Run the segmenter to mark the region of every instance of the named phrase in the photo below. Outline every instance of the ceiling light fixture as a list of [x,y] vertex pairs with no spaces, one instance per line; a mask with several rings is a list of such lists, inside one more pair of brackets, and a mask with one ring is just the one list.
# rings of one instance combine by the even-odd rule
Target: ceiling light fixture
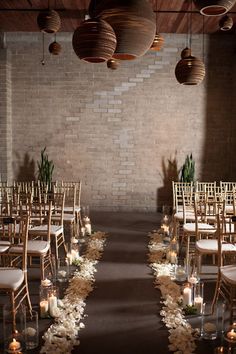
[[107,63],[107,67],[112,70],[116,70],[119,66],[119,61],[113,58],[112,58],[108,60]]
[[[177,80],[180,84],[187,85],[196,85],[200,83],[201,83],[205,76],[205,68],[204,64],[201,59],[200,59],[196,57],[192,56],[191,49],[191,38],[192,34],[191,32],[192,18],[188,17],[189,23],[189,46],[182,50],[181,55],[181,59],[177,64],[175,70],[175,75]],[[204,26],[203,28],[203,34],[204,32]],[[191,17],[192,15],[192,10],[191,12]],[[191,2],[191,6],[192,8],[192,4]]]
[[232,17],[227,15],[225,16],[224,17],[220,19],[219,24],[220,30],[224,31],[228,31],[232,29],[234,23]]
[[92,0],[89,8],[93,15],[106,21],[111,25],[115,32],[117,40],[117,46],[113,58],[123,60],[131,60],[143,55],[150,49],[154,39],[156,30],[155,17],[150,4],[145,0],[100,0],[98,2],[96,8],[93,4],[95,0]]
[[101,19],[87,19],[74,31],[72,42],[73,48],[76,54],[79,58],[88,62],[95,63],[100,63],[106,61],[112,57],[114,53],[116,46],[116,36],[114,31],[112,27],[105,21]]
[[150,50],[154,51],[158,51],[162,48],[164,41],[163,37],[158,33],[157,32],[157,0],[156,1],[156,32],[153,43],[152,44],[150,48]]
[[61,20],[59,14],[54,10],[46,10],[48,11],[44,11],[40,12],[37,18],[37,23],[39,28],[41,32],[50,33],[56,33],[60,28],[61,24]]
[[236,2],[236,0],[194,0],[194,2],[196,6],[199,10],[202,15],[209,16],[218,16],[226,14],[233,6]]
[[50,44],[48,49],[51,54],[54,55],[59,55],[59,52],[60,54],[62,48],[60,44],[56,41],[56,33],[55,36],[55,40]]

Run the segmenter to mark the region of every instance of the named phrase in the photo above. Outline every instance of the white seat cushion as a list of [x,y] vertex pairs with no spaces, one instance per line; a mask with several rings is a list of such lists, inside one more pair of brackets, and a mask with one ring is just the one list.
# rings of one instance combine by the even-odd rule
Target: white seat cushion
[[[196,243],[196,249],[201,253],[208,253],[206,254],[212,253],[214,254],[218,252],[218,241],[215,239],[201,239],[203,240],[198,240]],[[236,253],[236,246],[232,244],[228,243],[223,243],[222,246],[222,250],[225,251],[235,251]]]
[[24,281],[24,274],[22,270],[20,269],[14,268],[10,268],[0,267],[0,288],[5,289],[9,289],[13,291],[16,291]]
[[75,216],[72,214],[64,214],[63,217],[63,221],[68,223],[72,223],[75,222]]
[[[186,215],[186,220],[189,221],[194,221],[195,219],[195,214],[191,212],[187,212]],[[174,218],[178,220],[183,220],[183,212],[178,212],[174,214]]]
[[[39,225],[41,226],[36,226],[30,229],[29,231],[29,235],[34,236],[42,234],[46,234],[47,232],[47,225]],[[59,225],[51,225],[50,228],[50,235],[53,236],[57,237],[59,235],[63,233],[63,226]]]
[[0,243],[0,254],[5,253],[9,248],[9,246],[7,245],[1,245]]
[[225,208],[225,212],[228,214],[233,214],[234,209],[233,211],[233,205],[226,205]]
[[63,226],[59,225],[51,225],[51,230],[50,235],[53,236],[57,237],[58,236],[64,232]]
[[[213,234],[217,231],[216,230],[213,226],[206,223],[198,223],[198,231],[207,234]],[[194,223],[187,223],[183,225],[183,231],[189,233],[194,233],[196,230],[196,224]]]
[[[49,249],[50,245],[47,241],[41,240],[28,240],[27,249],[27,253],[42,255],[47,253]],[[16,254],[24,252],[23,251],[23,245],[21,244],[19,245],[10,247],[9,252],[10,253]]]
[[2,245],[6,246],[4,245],[10,246],[11,245],[10,241],[4,240],[0,240],[0,246],[4,246]]
[[229,265],[221,267],[221,273],[222,279],[226,281],[231,284],[236,285],[236,265]]
[[[73,207],[71,206],[65,206],[64,208],[64,212],[67,213],[73,213]],[[79,206],[75,206],[75,213],[79,213],[81,209]]]

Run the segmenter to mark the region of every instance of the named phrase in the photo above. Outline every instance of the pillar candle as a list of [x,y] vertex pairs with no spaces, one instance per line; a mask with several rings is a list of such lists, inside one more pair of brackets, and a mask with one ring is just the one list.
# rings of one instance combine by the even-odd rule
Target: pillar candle
[[43,318],[48,317],[49,304],[47,300],[44,300],[40,302],[40,317]]
[[188,286],[184,288],[183,291],[183,304],[184,306],[191,305],[192,305],[192,289]]

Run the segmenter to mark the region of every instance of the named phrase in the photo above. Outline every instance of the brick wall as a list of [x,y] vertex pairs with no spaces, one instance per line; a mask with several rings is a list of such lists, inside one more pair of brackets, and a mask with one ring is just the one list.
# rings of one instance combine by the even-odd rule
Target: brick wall
[[[11,33],[7,35],[7,42],[11,57],[6,63],[12,67],[12,134],[13,138],[12,161],[14,179],[30,179],[37,173],[36,162],[39,158],[41,149],[47,146],[47,151],[55,166],[54,179],[82,180],[82,203],[90,205],[92,209],[115,210],[153,210],[165,203],[171,203],[171,180],[184,161],[186,155],[192,152],[197,166],[197,178],[219,180],[223,178],[234,179],[235,174],[232,165],[232,153],[235,143],[233,133],[235,129],[234,116],[234,100],[230,98],[233,92],[232,67],[234,59],[233,36],[228,35],[205,38],[205,54],[208,67],[206,80],[200,86],[182,86],[175,80],[174,69],[180,57],[181,50],[186,46],[186,35],[165,35],[165,45],[162,51],[155,53],[148,52],[145,56],[134,61],[122,62],[118,70],[110,71],[105,64],[90,64],[80,61],[74,53],[71,44],[71,34],[58,34],[57,39],[64,49],[59,57],[49,55],[47,48],[52,37],[45,36],[45,65],[41,66],[42,52],[42,34]],[[202,57],[202,36],[194,35],[192,42],[193,55]]]

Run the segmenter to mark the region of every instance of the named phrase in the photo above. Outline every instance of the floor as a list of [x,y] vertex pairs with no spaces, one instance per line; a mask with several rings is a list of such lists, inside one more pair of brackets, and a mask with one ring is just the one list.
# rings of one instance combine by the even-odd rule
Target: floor
[[[73,353],[88,354],[135,354],[168,354],[168,332],[163,324],[159,315],[161,307],[159,291],[153,288],[153,276],[150,269],[147,265],[147,249],[148,241],[147,232],[158,228],[161,215],[156,213],[133,213],[91,212],[91,219],[94,231],[99,230],[108,232],[109,234],[103,256],[97,267],[95,288],[88,298],[85,312],[88,316],[84,319],[85,329],[80,331],[80,346],[74,349]],[[213,353],[216,343],[205,341],[198,341],[196,353]],[[38,291],[39,281],[35,277],[31,282],[30,290],[33,304],[38,305]],[[207,298],[211,298],[215,283],[207,282],[205,287]],[[50,323],[50,320],[40,320],[40,329],[42,334]],[[36,349],[31,354],[39,353],[41,349]]]

